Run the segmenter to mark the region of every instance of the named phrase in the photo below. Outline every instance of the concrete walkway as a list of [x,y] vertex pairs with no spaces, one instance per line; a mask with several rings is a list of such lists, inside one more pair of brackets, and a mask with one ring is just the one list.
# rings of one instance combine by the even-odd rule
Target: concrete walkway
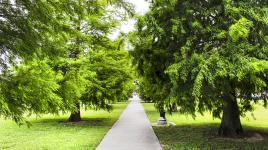
[[97,148],[97,150],[162,150],[162,149],[158,140],[144,111],[143,107],[140,102],[138,97],[134,96],[131,102],[126,109],[122,114],[119,119],[113,126],[105,136]]

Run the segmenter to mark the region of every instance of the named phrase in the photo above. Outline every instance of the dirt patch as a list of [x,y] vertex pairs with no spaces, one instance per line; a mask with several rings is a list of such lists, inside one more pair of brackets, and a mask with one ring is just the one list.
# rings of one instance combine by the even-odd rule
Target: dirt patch
[[252,143],[258,142],[259,141],[263,141],[264,139],[264,138],[261,134],[257,133],[255,133],[252,137],[246,138],[246,141]]
[[254,131],[249,131],[245,133],[245,140],[250,143],[260,142],[266,140],[264,141],[268,141],[268,133],[264,132]]
[[208,137],[209,140],[215,139],[221,141],[229,141],[242,142],[253,143],[268,142],[268,133],[266,132],[255,130],[245,130],[243,135],[239,135],[234,137],[226,137],[220,136],[214,131],[216,130],[212,130],[210,131],[206,130],[205,132],[205,136]]
[[87,119],[77,122],[61,121],[58,123],[66,126],[107,126],[107,120],[108,122],[107,118],[97,119],[93,118],[95,119]]
[[59,122],[60,124],[67,125],[84,125],[89,123],[89,121],[81,120],[83,121],[75,122],[71,122],[65,121]]

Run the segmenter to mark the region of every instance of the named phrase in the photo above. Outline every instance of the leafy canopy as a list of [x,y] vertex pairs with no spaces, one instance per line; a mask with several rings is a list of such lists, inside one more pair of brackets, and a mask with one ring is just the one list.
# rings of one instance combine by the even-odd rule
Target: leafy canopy
[[[17,122],[22,122],[24,118],[25,114],[58,113],[61,111],[66,112],[72,112],[77,111],[77,103],[81,103],[88,107],[93,107],[97,109],[111,110],[110,103],[126,97],[131,91],[130,83],[132,78],[128,53],[122,49],[118,41],[112,41],[108,38],[108,34],[119,24],[119,21],[126,19],[128,15],[132,13],[132,6],[124,1],[110,0],[80,0],[76,1],[70,0],[48,1],[39,0],[35,1],[23,0],[14,1],[8,0],[0,1],[0,65],[1,69],[0,80],[0,90],[1,94],[0,101],[0,116],[13,119]],[[118,16],[114,15],[116,10],[115,8],[127,10],[116,13]]]
[[267,38],[268,32],[268,3],[264,0],[209,0],[205,1],[189,0],[156,0],[151,3],[151,9],[144,17],[140,17],[137,24],[137,32],[133,33],[130,38],[135,48],[132,52],[137,69],[142,79],[142,96],[156,102],[157,106],[165,106],[170,112],[174,104],[179,106],[179,112],[195,115],[195,112],[203,112],[207,110],[212,111],[214,116],[219,117],[222,111],[223,95],[231,95],[235,91],[234,97],[238,99],[241,113],[252,109],[252,103],[263,102],[265,107],[267,102],[268,64],[268,42]]

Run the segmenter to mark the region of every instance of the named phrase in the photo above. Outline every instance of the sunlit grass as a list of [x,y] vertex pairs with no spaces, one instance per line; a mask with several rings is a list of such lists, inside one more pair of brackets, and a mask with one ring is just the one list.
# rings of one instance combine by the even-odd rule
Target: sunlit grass
[[74,150],[78,149],[85,150],[90,150],[95,148],[99,143],[106,133],[111,127],[118,118],[121,113],[126,107],[126,103],[119,103],[114,105],[114,109],[112,112],[88,110],[86,111],[82,111],[82,117],[83,121],[79,123],[67,123],[66,121],[68,118],[68,114],[60,116],[45,115],[40,118],[36,118],[32,116],[27,119],[33,124],[29,129],[26,125],[20,127],[12,121],[0,119],[0,149],[25,150],[53,149],[66,150],[70,149]]
[[[251,113],[247,113],[246,117],[240,119],[244,128],[245,132],[248,136],[244,138],[237,138],[235,139],[218,137],[217,132],[220,121],[219,119],[213,119],[211,114],[205,112],[204,116],[198,115],[194,120],[191,116],[187,116],[176,113],[172,115],[167,114],[166,116],[168,121],[176,124],[175,126],[163,127],[154,127],[154,130],[159,139],[162,146],[166,150],[175,149],[173,150],[182,149],[242,149],[268,149],[268,110],[258,106],[254,112],[254,117],[252,117]],[[159,114],[151,103],[143,103],[145,109],[149,119],[153,123],[158,121]]]

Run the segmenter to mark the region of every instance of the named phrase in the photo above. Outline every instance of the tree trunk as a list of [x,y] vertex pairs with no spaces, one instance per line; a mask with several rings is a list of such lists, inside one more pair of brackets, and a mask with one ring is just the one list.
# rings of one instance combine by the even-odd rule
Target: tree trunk
[[223,110],[223,115],[221,121],[220,127],[218,133],[222,136],[235,137],[243,134],[243,129],[240,120],[240,114],[239,109],[236,98],[235,93],[231,94],[223,96],[224,101]]
[[77,110],[74,112],[72,112],[69,118],[69,122],[77,122],[81,121],[80,110],[80,104],[78,103],[76,103]]

